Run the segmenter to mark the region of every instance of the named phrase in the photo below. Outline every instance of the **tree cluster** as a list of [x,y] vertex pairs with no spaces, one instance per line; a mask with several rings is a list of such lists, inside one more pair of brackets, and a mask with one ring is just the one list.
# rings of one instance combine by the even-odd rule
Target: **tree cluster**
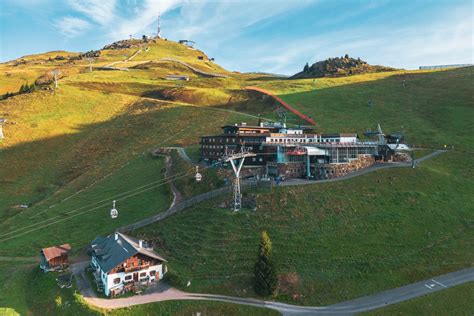
[[37,88],[34,82],[30,85],[29,85],[26,83],[19,88],[18,94],[30,93],[36,91],[37,89]]
[[37,90],[37,87],[35,83],[33,83],[30,85],[27,83],[24,84],[23,83],[18,91],[19,92],[8,92],[2,95],[0,99],[3,100],[14,96],[17,95],[34,92],[35,91]]
[[302,72],[298,73],[291,77],[294,79],[307,78],[330,77],[346,76],[349,75],[371,72],[386,71],[396,70],[390,67],[378,66],[373,66],[364,61],[359,58],[353,58],[346,54],[344,56],[332,58],[317,62],[310,66],[306,63]]

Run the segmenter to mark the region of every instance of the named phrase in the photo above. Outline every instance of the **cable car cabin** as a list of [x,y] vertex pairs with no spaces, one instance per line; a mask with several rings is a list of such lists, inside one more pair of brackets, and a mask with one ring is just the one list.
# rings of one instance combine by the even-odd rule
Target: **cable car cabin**
[[199,182],[202,180],[202,176],[199,172],[199,168],[200,167],[196,166],[196,170],[195,179],[198,183]]
[[118,217],[118,210],[117,210],[115,205],[116,201],[114,200],[113,202],[113,206],[111,210],[110,211],[110,216],[113,220],[114,219]]
[[40,253],[40,267],[45,273],[51,271],[58,271],[62,270],[68,266],[68,254],[72,247],[68,244],[64,244],[60,246],[55,246],[42,249]]

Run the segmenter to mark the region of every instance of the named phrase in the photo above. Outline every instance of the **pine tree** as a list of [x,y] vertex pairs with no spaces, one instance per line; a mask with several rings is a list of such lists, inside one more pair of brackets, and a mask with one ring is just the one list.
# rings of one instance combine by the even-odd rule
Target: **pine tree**
[[309,65],[307,62],[304,67],[303,71],[306,72],[309,70]]
[[277,287],[277,276],[275,267],[271,257],[272,244],[270,239],[266,231],[263,231],[261,235],[261,240],[260,242],[257,260],[254,267],[255,280],[254,287],[256,293],[262,296],[267,296],[272,295],[275,291]]
[[24,84],[22,84],[20,88],[18,93],[20,94],[25,93],[25,92],[27,88],[28,87]]

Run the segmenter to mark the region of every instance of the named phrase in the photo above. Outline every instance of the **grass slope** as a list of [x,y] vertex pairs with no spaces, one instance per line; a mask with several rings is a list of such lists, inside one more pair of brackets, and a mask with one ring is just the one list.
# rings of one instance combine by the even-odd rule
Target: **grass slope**
[[[243,296],[253,296],[252,283],[252,268],[255,261],[259,232],[266,229],[272,239],[275,259],[281,274],[296,273],[301,281],[292,290],[280,292],[276,299],[307,305],[325,305],[399,286],[436,275],[470,266],[474,260],[473,235],[474,216],[472,186],[473,177],[466,177],[474,168],[473,162],[466,162],[462,154],[451,152],[432,161],[426,161],[416,169],[388,170],[337,183],[331,183],[292,188],[277,188],[273,193],[264,191],[258,194],[258,212],[246,210],[236,213],[217,208],[218,200],[201,204],[189,211],[142,229],[136,234],[155,241],[178,273],[192,280],[191,291],[221,293]],[[294,300],[294,294],[301,298]]]
[[202,301],[169,301],[108,311],[97,309],[91,309],[77,292],[77,288],[61,289],[57,286],[55,279],[59,274],[51,273],[45,274],[41,272],[38,266],[22,265],[13,266],[10,264],[0,263],[2,282],[0,286],[1,293],[0,300],[0,315],[88,315],[92,316],[107,315],[113,316],[132,315],[194,315],[199,312],[203,315],[230,315],[234,316],[245,315],[279,315],[279,313],[268,309],[251,307],[227,303]]
[[[6,137],[0,144],[0,232],[0,256],[35,256],[41,247],[70,241],[78,254],[97,234],[107,234],[117,227],[162,211],[167,208],[171,199],[169,189],[164,185],[118,201],[119,219],[112,222],[107,215],[112,197],[134,188],[163,179],[163,159],[151,159],[147,151],[162,146],[196,146],[200,135],[217,133],[221,125],[249,120],[244,116],[212,109],[230,109],[255,114],[274,115],[265,101],[251,98],[240,90],[244,86],[259,85],[275,92],[300,110],[315,117],[323,131],[362,131],[378,122],[389,132],[404,127],[411,142],[434,144],[449,143],[465,150],[472,150],[472,126],[468,125],[472,112],[472,75],[470,69],[436,72],[397,72],[318,80],[315,92],[313,80],[279,80],[275,78],[236,74],[224,79],[204,78],[188,72],[192,78],[181,87],[162,79],[163,75],[187,70],[166,63],[143,69],[132,69],[128,72],[104,71],[84,72],[87,63],[44,62],[48,55],[36,55],[24,65],[2,64],[0,78],[3,87],[20,86],[24,81],[58,67],[68,73],[55,93],[41,91],[0,101],[0,110],[9,122],[4,128]],[[282,273],[297,272],[301,280],[294,288],[282,290],[277,298],[291,302],[294,293],[303,294],[295,302],[305,304],[332,302],[403,284],[426,276],[469,266],[472,262],[472,207],[472,163],[461,154],[451,153],[414,170],[390,170],[341,183],[293,189],[279,188],[276,194],[259,192],[259,211],[230,214],[228,210],[216,209],[214,201],[196,206],[192,211],[179,215],[135,233],[154,239],[176,270],[193,280],[192,290],[251,296],[251,272],[260,230],[268,229],[275,244],[275,255]],[[206,71],[225,72],[222,68],[196,58],[201,53],[169,41],[160,41],[129,62],[118,65],[129,67],[166,57],[176,58]],[[0,291],[12,290],[0,305],[13,306],[23,314],[35,303],[16,295],[26,288],[24,273],[10,273],[7,268],[1,279],[9,278]],[[137,49],[105,51],[94,65],[104,65],[132,55]],[[161,101],[166,92],[173,100],[208,106],[207,110]],[[203,188],[193,186],[191,175],[177,183],[191,194]],[[156,306],[142,308],[144,315],[162,307]],[[27,210],[14,207],[23,203],[31,204]],[[372,109],[367,108],[367,98],[375,101]],[[401,77],[406,79],[406,88],[401,90]]]
[[[375,128],[377,123],[381,123],[383,130],[388,132],[405,131],[408,143],[429,146],[453,145],[457,148],[473,151],[474,143],[471,136],[474,132],[474,125],[472,124],[474,87],[473,82],[473,67],[435,72],[402,72],[369,74],[343,78],[326,78],[311,80],[264,82],[262,86],[274,92],[297,109],[312,117],[318,122],[320,129],[326,132],[337,132],[341,131],[361,133],[368,128]],[[405,79],[405,87],[401,86]],[[369,99],[373,105],[368,105]]]
[[421,297],[405,302],[379,309],[368,313],[364,313],[363,315],[381,316],[386,315],[464,315],[466,316],[474,314],[474,302],[472,299],[474,296],[474,282],[465,284],[437,292],[433,294]]

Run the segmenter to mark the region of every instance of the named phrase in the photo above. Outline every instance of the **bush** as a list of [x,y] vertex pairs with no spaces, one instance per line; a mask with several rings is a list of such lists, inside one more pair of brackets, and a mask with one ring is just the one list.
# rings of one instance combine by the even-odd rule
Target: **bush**
[[175,271],[171,269],[168,269],[168,272],[165,274],[164,279],[164,280],[172,286],[178,288],[182,288],[186,286],[187,282],[187,281],[184,277],[180,275]]

